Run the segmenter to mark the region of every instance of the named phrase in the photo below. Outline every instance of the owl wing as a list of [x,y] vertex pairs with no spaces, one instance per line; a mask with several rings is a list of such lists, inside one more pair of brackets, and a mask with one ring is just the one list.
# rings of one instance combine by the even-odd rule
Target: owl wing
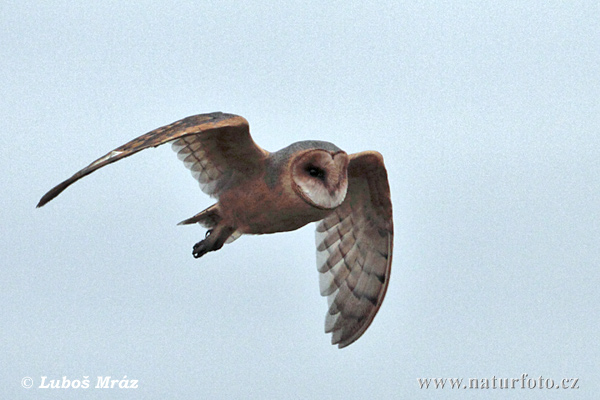
[[393,245],[393,232],[392,209],[387,174],[381,154],[371,151],[351,154],[348,169],[348,191],[344,202],[316,226],[317,262],[321,295],[327,296],[329,307],[325,322],[325,333],[332,333],[332,344],[337,344],[341,348],[353,343],[364,333],[373,320],[381,305],[389,283]]
[[248,122],[241,116],[216,112],[188,117],[147,133],[113,150],[95,161],[52,189],[42,197],[37,207],[41,207],[54,198],[74,182],[102,167],[150,147],[156,147],[168,142],[173,142],[174,149],[178,152],[178,156],[191,171],[193,175],[200,183],[202,190],[211,195],[217,197],[221,189],[227,185],[236,175],[249,174],[256,169],[267,152],[254,143],[250,135]]

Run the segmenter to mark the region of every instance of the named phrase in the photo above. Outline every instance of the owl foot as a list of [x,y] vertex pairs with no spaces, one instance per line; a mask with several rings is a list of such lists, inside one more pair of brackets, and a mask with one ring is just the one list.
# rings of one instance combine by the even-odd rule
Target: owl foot
[[227,239],[235,230],[235,228],[228,227],[224,226],[218,226],[213,229],[209,229],[206,233],[205,239],[197,243],[193,247],[193,251],[192,253],[195,258],[199,258],[211,251],[215,251],[221,249],[223,245]]
[[193,246],[193,255],[196,259],[201,257],[208,252],[212,250],[208,240],[207,240],[213,231],[213,229],[208,229],[205,235],[205,240],[203,240],[197,243]]
[[[199,258],[211,250],[208,245],[207,240],[202,240],[194,245],[192,255],[193,253],[194,258]],[[209,235],[207,231],[207,236]]]

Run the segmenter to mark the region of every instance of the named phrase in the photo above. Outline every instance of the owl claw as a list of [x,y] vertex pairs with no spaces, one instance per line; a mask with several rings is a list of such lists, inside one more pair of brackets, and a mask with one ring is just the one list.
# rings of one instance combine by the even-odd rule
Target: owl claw
[[193,247],[193,251],[192,253],[195,258],[200,258],[205,254],[211,251],[215,251],[221,249],[223,245],[227,239],[235,230],[235,228],[229,227],[217,227],[214,229],[209,229],[206,233],[205,239],[197,243]]
[[[206,242],[206,240],[204,240],[197,243],[193,246],[193,250],[192,255],[193,253],[194,258],[199,258],[203,256],[205,254],[210,251]],[[208,237],[208,232],[207,235]]]

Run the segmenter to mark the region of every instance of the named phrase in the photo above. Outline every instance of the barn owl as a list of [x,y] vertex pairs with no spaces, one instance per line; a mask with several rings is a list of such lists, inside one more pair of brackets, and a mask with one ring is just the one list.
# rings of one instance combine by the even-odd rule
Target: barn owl
[[240,116],[218,112],[188,117],[145,134],[109,152],[52,189],[44,195],[37,206],[42,207],[74,182],[100,168],[144,149],[170,143],[205,193],[217,199],[217,203],[179,224],[197,223],[208,229],[205,238],[193,246],[193,256],[198,258],[231,242],[243,234],[263,234],[295,230],[311,222],[316,222],[316,241],[320,291],[329,300],[325,323],[325,333],[332,333],[332,344],[342,348],[356,341],[372,322],[382,303],[389,283],[393,244],[392,208],[386,169],[381,154],[372,150],[349,155],[332,143],[321,141],[300,141],[275,152],[269,152],[256,145],[250,136],[248,122]]

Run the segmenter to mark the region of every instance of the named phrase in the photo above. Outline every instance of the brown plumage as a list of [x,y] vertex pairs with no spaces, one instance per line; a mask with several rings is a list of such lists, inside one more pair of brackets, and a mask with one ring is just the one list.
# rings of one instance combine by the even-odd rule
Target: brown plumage
[[317,266],[320,273],[320,294],[328,297],[329,309],[326,317],[325,330],[332,333],[332,343],[344,347],[354,342],[365,332],[381,306],[389,281],[393,243],[392,209],[388,182],[382,156],[378,152],[368,151],[349,155],[331,143],[319,141],[301,141],[273,153],[264,150],[254,143],[250,135],[248,122],[239,116],[219,112],[188,117],[143,135],[106,154],[52,189],[40,200],[38,207],[43,206],[77,180],[104,166],[147,148],[170,142],[179,157],[190,170],[204,192],[218,199],[217,203],[179,224],[201,224],[209,229],[205,239],[194,245],[193,254],[196,259],[211,251],[215,251],[244,234],[262,234],[295,230],[311,222],[319,221],[316,228]]

